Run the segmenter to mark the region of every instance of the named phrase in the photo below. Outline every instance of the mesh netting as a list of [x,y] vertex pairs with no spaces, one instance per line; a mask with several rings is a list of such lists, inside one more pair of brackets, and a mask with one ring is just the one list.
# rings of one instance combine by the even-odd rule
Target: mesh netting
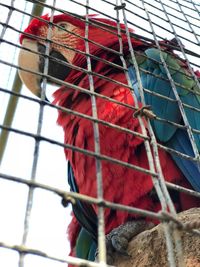
[[[0,178],[1,217],[2,225],[0,231],[1,260],[3,266],[46,266],[66,266],[66,263],[89,266],[102,266],[106,261],[104,209],[109,208],[124,211],[164,222],[172,221],[174,224],[164,224],[164,231],[166,238],[169,266],[181,266],[182,254],[180,233],[177,227],[185,227],[177,218],[175,208],[168,189],[194,196],[199,200],[200,192],[182,186],[165,181],[159,159],[158,150],[166,151],[171,155],[197,163],[199,162],[199,153],[196,139],[200,131],[191,125],[185,110],[190,110],[196,113],[200,112],[199,108],[183,102],[177,89],[180,84],[172,77],[170,68],[162,51],[174,51],[183,61],[188,70],[188,77],[195,82],[197,89],[196,94],[199,95],[199,83],[197,71],[200,67],[199,63],[200,25],[200,5],[198,1],[182,0],[151,0],[74,1],[65,0],[43,1],[4,1],[0,0],[0,60],[1,78],[0,82],[1,110],[0,116],[1,120],[0,153],[1,165]],[[50,53],[52,27],[57,27],[52,18],[59,13],[68,14],[86,23],[84,37],[72,32],[76,38],[82,39],[85,44],[85,52],[58,43],[54,43],[86,57],[87,66],[83,68],[60,59],[54,59],[53,63],[58,63],[87,74],[89,82],[89,90],[76,84],[70,84],[48,74],[48,66],[52,57]],[[162,210],[158,213],[116,203],[104,199],[102,166],[102,162],[108,162],[145,173],[151,176]],[[50,15],[50,19],[45,51],[39,54],[44,56],[44,72],[29,70],[27,72],[42,76],[42,93],[41,98],[34,97],[22,83],[18,75],[18,69],[26,70],[18,66],[17,59],[21,46],[19,42],[19,36],[34,17],[44,22],[39,16],[46,13]],[[99,256],[100,264],[68,256],[69,247],[66,235],[66,230],[71,218],[70,212],[72,208],[65,209],[61,202],[75,202],[78,200],[98,206],[98,236]],[[145,111],[149,110],[145,98],[146,93],[176,104],[180,112],[181,118],[179,122],[173,121],[153,115],[153,120],[184,131],[188,136],[192,152],[188,154],[170,147],[166,142],[157,142],[151,120],[147,117],[147,124],[144,123],[144,112],[139,103],[145,107]],[[101,153],[99,125],[103,125],[116,131],[122,131],[143,139],[149,168],[147,169]],[[63,148],[78,152],[95,158],[97,178],[97,198],[74,192],[70,192],[67,182],[67,163],[63,152]],[[142,75],[149,72],[140,66],[137,59],[140,54],[132,45],[131,38],[141,41],[160,51],[160,64],[166,73],[166,80],[170,83],[171,89],[175,97],[171,98],[150,90],[142,85]],[[92,121],[94,136],[94,151],[63,142],[63,131],[56,123],[58,110],[79,118]],[[136,112],[141,129],[140,133],[111,122],[100,119],[96,102],[99,98],[105,101],[126,107]],[[65,86],[88,95],[91,99],[91,115],[68,108],[62,107],[51,103],[51,93],[61,86]],[[91,41],[88,36],[92,26],[101,28],[105,31],[109,31],[119,39],[119,52],[100,43],[94,44],[107,53],[112,53],[118,56],[120,64],[114,63],[93,55],[90,50]],[[95,78],[130,89],[133,94],[136,105],[132,106],[95,91]],[[123,72],[127,78],[127,85],[116,80],[93,70],[92,60],[100,61]],[[128,58],[134,66],[139,95],[138,99],[128,72],[127,58],[123,54],[123,37],[126,33],[130,53]],[[91,14],[100,14],[96,17],[112,19],[117,25],[108,27],[92,19]],[[173,242],[175,242],[178,260],[173,250]],[[150,74],[160,79],[155,72]],[[120,27],[120,22],[125,24],[124,28]],[[47,81],[51,81],[55,85],[49,85]],[[194,233],[200,234],[193,229],[189,229]]]

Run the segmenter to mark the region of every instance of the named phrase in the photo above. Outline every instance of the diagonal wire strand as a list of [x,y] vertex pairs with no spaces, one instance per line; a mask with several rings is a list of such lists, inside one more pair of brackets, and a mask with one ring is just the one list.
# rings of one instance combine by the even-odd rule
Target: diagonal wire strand
[[[199,198],[200,193],[164,181],[158,155],[158,148],[177,154],[179,156],[195,161],[199,161],[198,153],[193,135],[200,132],[191,128],[184,114],[184,107],[200,112],[198,108],[181,103],[176,91],[177,84],[171,79],[169,69],[161,55],[162,64],[168,73],[168,77],[177,98],[176,100],[172,99],[166,97],[168,101],[173,101],[178,104],[182,113],[185,125],[178,124],[158,118],[155,119],[164,122],[186,130],[189,134],[196,157],[194,158],[157,143],[150,125],[148,131],[151,134],[148,136],[142,120],[139,116],[140,123],[143,130],[142,134],[137,133],[110,123],[99,120],[97,115],[96,98],[101,97],[108,101],[116,102],[114,100],[96,93],[93,82],[93,76],[115,83],[120,83],[92,71],[91,62],[91,58],[99,59],[90,54],[89,47],[89,43],[93,41],[88,38],[90,25],[109,31],[117,30],[120,46],[120,52],[114,51],[99,44],[97,44],[100,48],[119,55],[122,65],[115,66],[108,62],[106,63],[123,71],[127,78],[128,85],[121,85],[133,90],[127,72],[127,68],[126,61],[123,56],[123,46],[121,35],[123,31],[120,27],[119,21],[121,12],[126,28],[126,32],[129,43],[131,53],[136,70],[141,96],[144,104],[144,93],[153,94],[141,86],[140,72],[145,70],[138,68],[135,58],[136,53],[131,46],[130,40],[131,34],[129,33],[127,24],[133,25],[140,29],[151,36],[151,38],[141,39],[157,47],[162,51],[158,40],[164,40],[162,34],[157,35],[154,30],[155,27],[165,30],[169,33],[175,35],[179,44],[177,48],[185,59],[193,79],[199,84],[191,65],[199,67],[199,64],[190,61],[189,55],[198,57],[198,54],[186,49],[179,40],[179,38],[194,45],[199,45],[199,34],[196,30],[196,24],[189,19],[200,21],[194,14],[200,15],[199,10],[200,5],[191,0],[172,0],[165,2],[161,0],[147,1],[149,0],[139,0],[134,2],[127,0],[126,1],[120,0],[121,7],[126,3],[130,5],[121,9],[116,9],[115,15],[98,10],[98,5],[93,8],[90,4],[89,0],[85,4],[75,0],[68,0],[86,9],[86,18],[79,16],[79,20],[84,20],[86,24],[84,37],[76,36],[78,38],[83,38],[86,47],[87,69],[81,70],[88,75],[90,87],[90,92],[85,89],[59,80],[48,76],[48,63],[51,58],[49,54],[49,49],[51,42],[51,28],[55,25],[52,20],[55,11],[63,12],[67,14],[68,11],[56,8],[56,1],[54,0],[52,5],[37,1],[29,1],[51,9],[51,19],[50,19],[46,50],[43,55],[45,59],[45,68],[43,74],[35,73],[43,77],[43,90],[42,99],[38,100],[25,96],[20,93],[11,92],[4,88],[0,88],[1,92],[39,103],[40,109],[37,133],[32,134],[10,127],[0,124],[0,128],[8,132],[14,132],[20,135],[27,136],[35,139],[35,149],[30,181],[0,173],[0,177],[14,182],[23,183],[29,186],[29,195],[27,201],[23,240],[20,246],[9,245],[1,242],[0,246],[17,251],[20,255],[19,266],[23,267],[25,254],[33,254],[48,258],[53,260],[77,264],[79,266],[106,266],[106,253],[105,242],[104,219],[103,211],[105,207],[122,210],[158,219],[164,222],[164,228],[168,251],[168,258],[171,267],[176,267],[176,262],[171,235],[174,235],[179,256],[179,266],[185,266],[182,261],[181,248],[179,244],[180,238],[176,229],[171,233],[171,229],[165,222],[173,221],[178,228],[180,223],[177,219],[175,210],[172,202],[168,194],[167,188],[169,188],[195,196]],[[36,250],[26,247],[27,239],[29,231],[30,217],[34,200],[34,190],[36,187],[51,191],[66,199],[69,197],[83,201],[98,205],[99,229],[98,228],[99,238],[100,253],[99,257],[100,263],[92,263],[69,257],[64,261],[51,256]],[[98,198],[94,199],[84,195],[60,191],[38,183],[35,180],[40,150],[40,141],[45,141],[49,143],[76,151],[94,157],[96,161],[98,190]],[[103,199],[102,178],[101,164],[102,160],[108,161],[152,175],[153,180],[162,206],[162,212],[158,214],[109,202]],[[95,142],[95,152],[92,152],[49,139],[41,135],[41,129],[43,122],[43,114],[44,106],[48,106],[92,121],[94,126]],[[101,154],[99,143],[99,123],[120,131],[124,131],[143,138],[146,147],[149,163],[149,170],[144,169],[106,156]],[[92,116],[88,116],[72,110],[56,106],[45,101],[44,97],[48,79],[51,79],[57,84],[67,86],[90,95],[92,104]],[[96,23],[89,19],[89,15],[90,11],[98,13],[117,22],[117,29],[105,29],[105,25]],[[157,16],[170,26],[172,29],[165,29],[164,25],[159,25],[153,17],[153,12],[147,8],[150,7],[165,14],[165,18],[160,15]],[[3,36],[8,28],[20,33],[19,29],[9,26],[8,20],[4,23],[0,23],[3,27],[2,35],[0,41],[16,47],[16,45],[10,43]],[[181,36],[175,29],[183,29],[182,22],[187,23],[188,27],[187,32],[194,35],[196,42],[185,36]],[[9,15],[14,11],[32,17],[28,12],[22,11],[13,6],[13,0],[10,4],[6,4],[0,3],[0,6],[5,6],[9,8]],[[136,21],[132,21],[128,19],[129,14],[142,17],[140,18],[149,23],[150,27],[146,28],[141,24]],[[110,1],[105,0],[101,0],[106,5],[114,7],[119,7],[119,0],[115,4]],[[19,68],[12,63],[1,60],[0,63],[12,67]],[[134,6],[146,14],[146,18],[134,11],[134,10]],[[177,16],[178,22],[172,22],[171,18],[176,18],[173,12],[177,12]],[[127,107],[131,109],[138,110],[137,101],[135,98],[136,107]],[[170,207],[170,214],[164,214],[167,210],[167,206]],[[134,33],[136,40],[142,37]],[[155,94],[158,97],[164,98],[162,95]],[[70,68],[78,69],[77,65]],[[64,66],[66,63],[60,61]],[[81,51],[74,51],[80,54]],[[170,7],[169,3],[173,3]]]
[[[30,187],[29,188],[27,201],[26,212],[25,210],[24,229],[22,241],[22,246],[25,246],[27,241],[29,231],[31,216],[33,206],[34,192],[34,188]],[[35,180],[38,161],[39,159],[39,151],[40,143],[39,139],[36,139],[35,142],[34,156],[33,161],[31,173],[31,180]],[[43,105],[41,101],[40,107],[38,120],[37,135],[40,136],[43,122],[44,105]],[[47,78],[45,76],[43,79],[42,90],[41,99],[44,100],[45,98],[45,94],[47,82]],[[24,267],[24,260],[25,254],[21,252],[19,260],[19,267]],[[48,74],[48,70],[49,58],[47,57],[45,58],[44,71],[43,69],[44,74]],[[48,39],[51,39],[51,25],[49,25],[48,31],[47,35]],[[47,55],[49,55],[50,45],[51,44],[47,43],[45,53]],[[50,21],[54,20],[53,19],[54,14],[54,10],[52,10],[51,15]],[[54,7],[56,3],[56,0],[54,0],[53,5]]]
[[[104,208],[99,206],[98,211],[98,247],[99,251],[98,258],[99,262],[104,266],[106,265],[106,256],[105,235],[105,229],[104,212]],[[97,187],[97,198],[101,201],[103,201],[103,185],[102,168],[102,164],[100,160],[96,159],[95,161],[96,165]],[[100,155],[100,141],[99,126],[97,122],[93,122],[94,136],[94,142],[95,152]],[[87,40],[88,40],[89,32],[89,23],[88,25],[89,17],[88,18],[89,13],[88,8],[89,4],[89,0],[87,0],[86,3],[86,19],[85,34],[86,42],[85,40],[86,53],[89,53],[89,44]],[[96,119],[98,118],[97,111],[96,99],[94,95],[91,95],[92,112],[92,116]],[[95,92],[93,77],[91,74],[88,74],[89,84],[89,89],[91,92]],[[91,69],[92,71],[91,60],[90,56],[87,56],[87,68],[90,73]]]

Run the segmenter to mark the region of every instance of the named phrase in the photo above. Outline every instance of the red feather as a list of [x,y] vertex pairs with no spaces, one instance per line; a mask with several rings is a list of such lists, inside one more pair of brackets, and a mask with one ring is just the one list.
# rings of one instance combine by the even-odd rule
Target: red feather
[[[132,169],[106,161],[102,161],[103,186],[104,198],[115,203],[119,203],[130,206],[153,211],[158,211],[161,205],[152,198],[151,193],[153,186],[150,176]],[[102,154],[148,169],[149,169],[144,142],[144,140],[131,134],[120,131],[101,124],[99,124],[100,140],[100,150]],[[135,105],[131,91],[126,87],[127,81],[124,72],[103,62],[91,58],[92,66],[92,71],[110,78],[124,84],[124,87],[93,75],[94,87],[96,92],[134,107]],[[58,122],[64,129],[65,139],[65,143],[73,145],[90,151],[94,151],[94,139],[93,124],[90,120],[84,119],[74,115],[59,111]],[[96,167],[94,158],[68,149],[64,152],[71,163],[80,193],[96,197]],[[96,99],[98,118],[126,128],[141,133],[141,128],[138,119],[133,116],[134,110],[98,97]],[[54,95],[55,99],[54,103],[67,108],[92,116],[91,100],[89,94],[84,93],[62,86]],[[166,181],[173,182],[179,184],[185,184],[185,179],[169,155],[164,150],[159,150],[159,155],[162,169]],[[119,52],[120,50],[118,36],[91,25],[89,27],[89,39]],[[126,212],[118,211],[110,211],[110,209],[105,209],[106,234],[114,228],[130,219],[137,216]],[[119,55],[108,51],[99,47],[93,43],[89,43],[90,53],[100,58],[116,64],[121,65]],[[66,80],[68,82],[89,90],[89,80],[87,75],[83,72],[72,69]],[[68,15],[59,15],[54,17],[54,22],[63,21],[67,21],[84,30],[85,23]],[[73,61],[74,65],[87,69],[86,57],[84,55],[77,53]],[[36,34],[37,30],[44,22],[33,20],[26,32]],[[123,56],[130,54],[127,38],[125,34],[122,35],[123,49]],[[145,44],[132,38],[132,44],[134,49],[139,50],[143,49]],[[89,18],[94,22],[102,22],[115,27],[116,23],[108,20],[95,18]],[[76,48],[85,52],[85,46],[84,41],[81,38]],[[75,228],[71,227],[70,237],[74,246],[76,235],[71,234]],[[189,196],[190,200],[190,206],[194,205]],[[49,21],[49,17],[42,17]],[[143,120],[145,125],[147,121]],[[94,205],[95,210],[98,208]],[[111,30],[116,33],[117,31]]]
[[[143,173],[115,164],[106,161],[102,161],[103,184],[104,198],[110,201],[148,210],[157,211],[160,209],[160,204],[155,202],[151,197],[150,193],[153,188],[152,180],[149,176]],[[127,133],[99,124],[100,140],[100,149],[102,154],[148,169],[149,168],[143,139]],[[65,142],[87,150],[94,151],[94,138],[93,125],[91,121],[72,115],[63,112],[59,112],[58,123],[63,127],[65,135]],[[76,178],[80,193],[96,197],[96,174],[95,159],[89,156],[70,150],[65,150],[66,156],[70,161]],[[100,98],[96,98],[98,117],[100,119],[141,133],[141,130],[138,119],[133,117],[134,110]],[[92,116],[90,96],[84,93],[63,86],[54,94],[55,98],[54,102],[61,106]],[[135,106],[131,91],[126,87],[117,85],[116,83],[107,81],[94,76],[93,79],[96,92],[129,105]],[[180,184],[184,178],[182,174],[176,166],[169,154],[161,150],[159,152],[162,169],[166,180]],[[92,70],[95,72],[125,84],[126,86],[127,82],[124,72],[105,63],[98,61],[92,60]],[[89,30],[89,39],[115,50],[119,52],[119,41],[117,36],[107,32],[105,37],[103,30],[96,28]],[[131,216],[136,217],[125,212],[117,211],[111,213],[109,209],[105,209],[106,233],[121,224],[127,221]],[[66,81],[89,90],[89,81],[87,75],[77,70],[72,70]],[[106,51],[90,43],[90,53],[101,58],[115,63],[120,64],[119,56],[113,53]],[[87,67],[85,57],[77,53],[73,63],[83,68]],[[123,53],[125,57],[129,52],[128,44],[126,36],[122,34],[123,44]],[[144,44],[132,39],[132,43],[135,49],[142,49]],[[84,45],[79,44],[79,50],[85,51]],[[95,210],[98,208],[94,206]]]
[[[104,161],[102,161],[103,182],[104,196],[107,200],[140,208],[157,211],[161,206],[154,203],[149,194],[153,187],[151,178],[147,175],[131,169]],[[101,153],[108,156],[149,169],[143,140],[133,135],[99,124]],[[65,134],[65,142],[87,150],[94,151],[94,147],[93,126],[91,121],[72,115],[63,112],[59,112],[58,123],[63,127]],[[69,150],[65,150],[66,156],[71,162],[80,192],[92,196],[96,196],[96,174],[95,159],[80,153]],[[96,99],[97,104],[98,118],[141,133],[141,129],[138,120],[133,117],[133,110],[105,100],[101,98]],[[64,86],[54,94],[56,104],[92,116],[91,107],[91,101],[89,95]],[[135,105],[131,92],[127,88],[94,76],[93,78],[95,90],[101,94],[133,106]],[[89,26],[89,39],[119,52],[120,51],[118,36],[94,26]],[[166,180],[168,181],[180,183],[184,178],[168,154],[163,151],[159,151],[162,169]],[[126,84],[127,84],[126,78],[124,72],[105,63],[100,61],[96,61],[92,59],[92,71]],[[109,208],[105,212],[106,224],[106,232],[123,223],[131,216],[129,214],[117,210],[115,216],[111,217]],[[90,53],[100,58],[120,65],[119,55],[105,50],[90,42]],[[89,83],[88,76],[84,73],[73,69],[65,81],[89,90]],[[54,17],[54,22],[67,21],[83,29],[86,25],[78,19],[73,18],[69,15],[59,15]],[[73,64],[83,68],[87,68],[86,59],[84,55],[77,53],[73,61]],[[122,35],[124,57],[129,54],[129,50],[127,38],[125,34]],[[89,18],[94,22],[102,22],[115,27],[116,23],[105,19]],[[132,38],[132,44],[135,49],[142,49],[145,44]],[[37,24],[42,25],[42,23],[33,20],[27,31],[34,31]],[[85,45],[83,40],[80,40],[77,47],[80,51],[85,51]],[[43,19],[50,20],[47,16]]]

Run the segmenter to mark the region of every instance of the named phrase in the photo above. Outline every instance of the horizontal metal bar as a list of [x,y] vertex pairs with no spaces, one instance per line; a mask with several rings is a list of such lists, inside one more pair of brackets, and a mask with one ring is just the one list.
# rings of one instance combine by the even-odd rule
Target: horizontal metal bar
[[89,150],[83,149],[76,146],[71,145],[66,143],[65,144],[49,138],[47,138],[44,136],[39,135],[19,130],[15,128],[7,127],[3,125],[0,125],[0,128],[4,130],[5,130],[33,138],[40,141],[45,141],[49,143],[57,145],[64,148],[68,149],[85,154],[86,155],[90,156],[103,160],[120,165],[132,169],[157,177],[157,173],[151,171],[135,165],[107,156],[103,154],[98,154]]

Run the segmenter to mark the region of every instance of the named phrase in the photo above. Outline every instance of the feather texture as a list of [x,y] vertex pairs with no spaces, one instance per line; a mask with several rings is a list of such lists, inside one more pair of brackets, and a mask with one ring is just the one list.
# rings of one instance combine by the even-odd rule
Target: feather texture
[[[119,104],[96,96],[96,104],[98,119],[102,120],[138,133],[142,133],[141,126],[138,119],[134,117],[135,102],[131,91],[128,87],[126,78],[119,55],[120,47],[117,30],[112,28],[116,23],[109,20],[90,17],[94,24],[102,24],[103,27],[89,26],[89,50],[92,55],[91,62],[95,92],[119,102]],[[104,160],[101,163],[102,169],[104,198],[109,201],[156,212],[160,210],[161,206],[157,198],[152,194],[153,186],[151,177],[143,172]],[[148,170],[149,166],[144,142],[142,138],[131,133],[115,129],[99,122],[100,148],[101,154],[141,167]],[[91,257],[94,250],[93,240],[96,241],[97,213],[97,205],[90,205],[77,201],[74,211],[76,218],[74,216],[68,231],[72,249],[71,255],[78,255],[82,257]],[[151,48],[151,44],[147,44],[133,38],[131,40],[133,46],[140,54],[137,58],[139,66],[146,71],[141,73],[141,77],[144,87],[153,92],[175,99],[167,78],[167,75],[161,64],[158,50]],[[96,170],[95,158],[70,149],[65,149],[65,154],[69,164],[68,178],[71,190],[97,198]],[[92,121],[63,111],[59,111],[58,124],[62,126],[64,131],[64,142],[82,149],[94,152],[94,133]],[[71,63],[83,69],[87,69],[84,38],[74,38],[74,33],[84,36],[85,24],[83,17],[82,21],[69,15],[58,15],[54,17],[54,23],[66,22],[73,26],[72,33],[62,32],[60,42],[78,50]],[[92,108],[90,94],[75,90],[69,86],[63,86],[54,93],[54,104],[67,108],[85,115],[92,116]],[[180,171],[181,168],[168,153],[160,149],[159,153],[160,163],[166,181],[190,187],[185,178],[186,174]],[[156,96],[145,94],[146,102],[151,105],[154,112],[162,118],[181,123],[181,117],[176,101],[159,100]],[[180,96],[185,103],[190,103],[194,98],[195,105],[199,106],[199,99],[195,95],[187,101],[187,91],[182,89],[182,76],[186,77],[187,71],[180,60],[163,52],[163,56],[172,69],[170,72],[174,80],[181,85],[178,89]],[[130,220],[137,219],[137,215],[122,211],[105,208],[105,229],[107,234],[114,228]],[[39,43],[46,44],[36,37],[46,37],[48,31],[47,24],[50,19],[47,15],[42,17],[42,21],[34,19],[21,37],[21,42],[26,38],[37,39]],[[155,120],[152,124],[159,141],[169,142],[177,132],[176,127],[167,125]],[[65,81],[74,85],[90,90],[90,85],[87,73],[83,71],[72,68]],[[139,101],[139,107],[142,107],[134,68],[129,57],[129,47],[126,35],[122,33],[123,55],[130,64],[128,71],[137,97]],[[53,42],[58,39],[56,27],[52,27],[52,44],[51,48],[61,52],[70,63],[72,54],[68,57],[69,49],[57,46]],[[188,115],[190,123],[195,127],[200,125],[198,116]],[[179,196],[176,206],[178,211],[185,208],[184,197]],[[192,207],[196,204],[191,197],[187,197],[187,207]],[[196,87],[192,80],[185,78],[190,87],[195,91]],[[147,121],[143,118],[143,122],[148,135]],[[79,252],[85,241],[88,247]],[[150,74],[154,74],[161,77],[159,80]],[[181,77],[179,72],[180,68],[184,73]],[[95,43],[101,43],[100,47]]]
[[[168,98],[163,98],[145,91],[145,98],[146,104],[151,105],[153,112],[159,117],[165,120],[177,123],[183,125],[183,121],[181,113],[173,91],[172,86],[168,78],[167,72],[162,63],[160,54],[166,62],[170,74],[175,84],[177,92],[183,104],[187,104],[193,107],[200,109],[200,99],[199,97],[200,89],[193,78],[192,78],[185,62],[172,53],[166,52],[161,52],[155,48],[148,48],[141,54],[137,56],[137,61],[140,68],[141,79],[143,87],[153,93],[155,93]],[[171,148],[192,157],[195,157],[189,137],[185,129],[177,129],[177,127],[161,121],[155,120],[151,121],[157,139],[165,143]],[[182,158],[172,153],[172,156],[177,165],[196,191],[200,191],[200,166],[199,162]],[[184,105],[184,111],[190,126],[195,129],[200,130],[200,117],[198,112]],[[129,67],[129,74],[138,99],[140,99],[138,86],[134,67],[131,58],[129,57],[130,66]],[[195,142],[199,150],[200,147],[200,134],[194,134]]]

